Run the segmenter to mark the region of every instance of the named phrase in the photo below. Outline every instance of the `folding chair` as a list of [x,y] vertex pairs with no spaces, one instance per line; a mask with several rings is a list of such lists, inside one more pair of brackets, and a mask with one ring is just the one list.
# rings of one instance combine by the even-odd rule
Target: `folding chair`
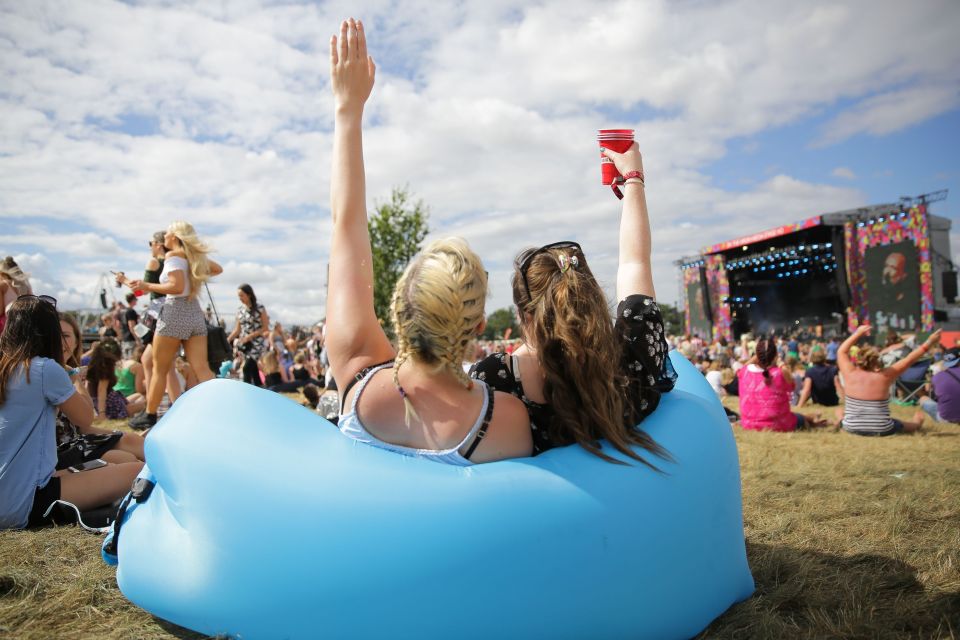
[[926,358],[917,361],[898,378],[895,383],[896,390],[904,396],[893,401],[899,405],[912,405],[916,404],[916,396],[920,394],[928,380],[928,374],[933,361],[931,358]]

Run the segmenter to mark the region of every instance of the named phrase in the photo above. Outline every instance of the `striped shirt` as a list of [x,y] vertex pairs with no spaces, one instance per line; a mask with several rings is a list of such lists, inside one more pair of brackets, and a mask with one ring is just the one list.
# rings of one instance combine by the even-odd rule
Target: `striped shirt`
[[856,433],[867,433],[875,435],[886,435],[894,431],[894,423],[890,415],[889,399],[879,400],[862,400],[846,396],[845,401],[845,409],[842,424],[844,430]]

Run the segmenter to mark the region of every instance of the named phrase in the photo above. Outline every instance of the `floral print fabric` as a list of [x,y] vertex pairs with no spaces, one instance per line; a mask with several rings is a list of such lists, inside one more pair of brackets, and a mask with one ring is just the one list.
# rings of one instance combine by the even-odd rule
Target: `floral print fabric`
[[[627,394],[633,399],[635,415],[625,417],[625,423],[635,426],[654,411],[659,403],[661,395],[673,389],[677,376],[667,356],[669,349],[665,336],[663,319],[659,307],[652,298],[642,295],[633,295],[620,302],[617,311],[615,331],[623,346],[620,369],[629,380]],[[516,380],[508,364],[509,355],[497,352],[475,364],[470,371],[470,376],[484,381],[496,390],[510,393],[523,401],[530,417],[535,455],[569,442],[556,442],[550,435],[550,424],[553,418],[551,406],[537,403],[525,397],[521,382]]]

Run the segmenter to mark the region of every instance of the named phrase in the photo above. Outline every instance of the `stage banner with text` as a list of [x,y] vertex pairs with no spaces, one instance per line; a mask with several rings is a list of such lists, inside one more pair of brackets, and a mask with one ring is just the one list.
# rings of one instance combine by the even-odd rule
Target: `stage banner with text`
[[925,204],[910,209],[902,218],[899,214],[878,217],[871,223],[848,222],[844,226],[847,277],[851,293],[851,306],[848,312],[848,327],[851,332],[861,323],[868,322],[876,326],[875,339],[891,330],[902,332],[929,332],[933,330],[933,280],[927,210]]

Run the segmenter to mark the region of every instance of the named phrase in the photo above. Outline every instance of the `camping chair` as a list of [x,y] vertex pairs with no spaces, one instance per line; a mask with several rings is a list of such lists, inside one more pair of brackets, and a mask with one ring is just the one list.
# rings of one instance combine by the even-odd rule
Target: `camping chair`
[[925,358],[917,361],[898,378],[895,383],[896,390],[904,396],[893,401],[900,406],[913,405],[917,402],[915,398],[923,389],[927,381],[927,375],[933,362],[931,358]]

